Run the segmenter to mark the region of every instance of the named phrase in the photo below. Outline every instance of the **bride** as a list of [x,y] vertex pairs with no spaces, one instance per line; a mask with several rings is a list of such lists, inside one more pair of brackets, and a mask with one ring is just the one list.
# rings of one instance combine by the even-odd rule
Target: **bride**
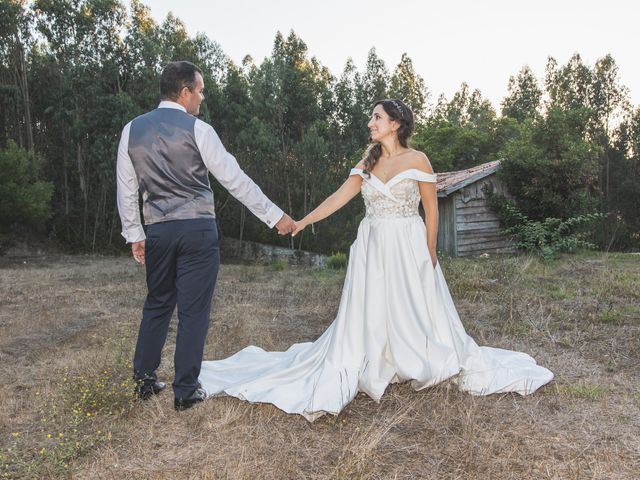
[[[466,332],[458,316],[436,256],[438,214],[435,177],[427,156],[407,146],[415,124],[411,110],[401,100],[387,99],[375,103],[369,125],[372,142],[363,159],[340,188],[298,223],[294,234],[334,213],[360,192],[365,200],[366,214],[359,226],[356,239],[350,248],[348,265],[337,317],[315,342],[293,344],[286,352],[269,352],[252,345],[224,360],[203,362],[199,380],[207,395],[231,395],[246,401],[271,403],[286,412],[300,414],[310,421],[326,413],[337,414],[361,391],[378,401],[390,383],[410,380],[417,391],[451,378],[463,390],[475,395],[509,392],[527,395],[552,380],[554,374],[526,354],[497,348],[479,347]],[[425,213],[425,222],[419,216],[418,205],[421,200]]]

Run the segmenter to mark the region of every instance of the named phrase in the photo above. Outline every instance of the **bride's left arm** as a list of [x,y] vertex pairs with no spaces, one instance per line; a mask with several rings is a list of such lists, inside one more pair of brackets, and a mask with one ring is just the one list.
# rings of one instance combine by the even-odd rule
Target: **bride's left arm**
[[292,233],[293,237],[301,231],[307,226],[311,224],[319,221],[329,216],[344,206],[355,196],[360,192],[362,182],[362,178],[357,175],[350,175],[341,187],[322,202],[318,207],[308,214],[301,220],[296,222],[297,227]]
[[[430,182],[419,182],[419,187],[421,200],[425,213],[425,224],[427,232],[427,245],[434,267],[437,263],[437,255],[438,217],[438,205],[437,198],[436,183]],[[433,169],[426,155],[422,152],[418,152],[416,163],[417,169],[426,173],[433,174]]]

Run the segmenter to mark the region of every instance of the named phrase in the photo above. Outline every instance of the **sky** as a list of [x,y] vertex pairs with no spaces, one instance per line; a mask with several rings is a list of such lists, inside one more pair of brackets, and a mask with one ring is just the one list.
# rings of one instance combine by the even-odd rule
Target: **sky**
[[417,73],[422,76],[434,102],[441,93],[450,99],[465,80],[471,89],[479,89],[499,112],[501,99],[506,95],[509,78],[527,64],[542,82],[548,57],[552,55],[562,66],[577,52],[589,66],[607,54],[611,54],[616,62],[622,83],[629,88],[631,100],[636,107],[640,105],[640,56],[637,51],[640,44],[640,3],[632,0],[538,0],[534,2],[511,0],[442,0],[438,2],[427,0],[225,0],[142,0],[150,9],[153,17],[160,23],[170,11],[183,21],[190,35],[202,32],[219,44],[227,55],[238,64],[248,53],[257,64],[270,55],[277,30],[286,35],[292,30],[306,43],[310,57],[314,56],[338,78],[350,56],[359,70],[363,70],[368,52],[373,46],[390,71],[398,64],[403,53],[409,54]]

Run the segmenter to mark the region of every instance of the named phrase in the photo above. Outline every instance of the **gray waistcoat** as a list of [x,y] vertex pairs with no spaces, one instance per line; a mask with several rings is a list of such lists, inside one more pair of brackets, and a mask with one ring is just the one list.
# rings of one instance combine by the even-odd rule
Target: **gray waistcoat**
[[213,195],[209,182],[207,169],[204,164],[195,140],[194,127],[196,118],[180,110],[172,108],[159,108],[133,119],[130,128],[128,150],[139,184],[143,199],[143,212],[145,225],[167,221],[208,217],[215,217]]

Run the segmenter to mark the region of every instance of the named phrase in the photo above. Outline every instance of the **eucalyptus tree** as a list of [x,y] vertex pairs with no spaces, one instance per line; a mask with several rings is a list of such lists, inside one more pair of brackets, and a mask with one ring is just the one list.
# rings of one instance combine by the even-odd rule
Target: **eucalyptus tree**
[[612,228],[614,233],[608,240],[606,247],[625,250],[632,249],[638,251],[640,247],[640,213],[638,206],[640,199],[640,106],[636,108],[625,116],[616,130],[614,146],[612,152],[611,177],[615,186],[611,191]]
[[444,95],[440,95],[432,114],[424,121],[418,124],[416,134],[413,140],[414,145],[427,153],[436,171],[457,170],[477,165],[495,159],[497,152],[501,145],[496,142],[496,114],[490,102],[484,98],[479,90],[470,91],[468,84],[463,83],[460,88],[453,96],[451,100],[447,100]]
[[[159,97],[159,78],[163,64],[161,35],[160,28],[153,18],[149,9],[138,0],[133,0],[131,4],[130,15],[124,40],[125,54],[121,62],[121,82],[123,86],[124,94],[128,95],[138,107],[140,113],[150,110],[157,105]],[[121,119],[123,125],[131,119]]]
[[529,66],[524,66],[516,76],[510,76],[508,84],[508,92],[502,101],[502,115],[506,117],[510,117],[520,122],[530,118],[535,118],[541,114],[542,100],[543,92],[536,77]]
[[12,138],[21,146],[32,152],[34,145],[28,75],[28,51],[33,43],[33,37],[31,32],[33,15],[27,8],[25,0],[6,0],[0,3],[0,78],[0,124],[3,134],[0,140],[0,146],[5,145],[8,138]]
[[403,52],[400,63],[396,67],[391,77],[389,87],[389,97],[402,99],[412,110],[417,120],[422,119],[426,113],[429,94],[422,77],[418,75],[413,66],[413,62],[407,54]]
[[615,168],[616,175],[612,175],[612,162],[621,161],[621,157],[614,155],[614,145],[617,127],[625,116],[631,112],[628,89],[621,82],[617,65],[610,54],[596,61],[592,71],[592,85],[589,98],[589,106],[592,113],[589,131],[590,138],[601,147],[600,166],[600,188],[603,194],[602,211],[615,215],[617,196],[614,191],[625,178],[625,174]]
[[617,229],[616,222],[617,199],[622,198],[615,191],[624,179],[624,174],[615,162],[624,163],[623,158],[615,152],[615,144],[619,126],[623,118],[631,113],[628,89],[620,81],[618,68],[613,58],[609,55],[597,60],[592,69],[582,61],[580,55],[576,54],[565,65],[559,66],[552,57],[548,62],[546,76],[546,85],[549,98],[548,106],[559,108],[565,111],[578,112],[584,123],[583,138],[594,145],[597,150],[597,167],[593,174],[598,180],[595,195],[599,200],[599,212],[609,215],[609,221],[605,222],[602,231],[601,245],[614,241]]
[[368,138],[366,127],[369,112],[358,101],[358,94],[357,89],[360,83],[360,75],[353,61],[350,57],[346,63],[341,75],[334,85],[334,90],[336,107],[333,116],[333,122],[336,133],[336,149],[343,162],[347,163],[349,155],[364,146]]
[[366,112],[368,117],[370,113],[373,105],[377,101],[388,97],[390,79],[390,75],[385,63],[377,54],[375,47],[372,47],[368,53],[364,71],[357,79],[356,86],[356,103],[361,106],[362,110]]

